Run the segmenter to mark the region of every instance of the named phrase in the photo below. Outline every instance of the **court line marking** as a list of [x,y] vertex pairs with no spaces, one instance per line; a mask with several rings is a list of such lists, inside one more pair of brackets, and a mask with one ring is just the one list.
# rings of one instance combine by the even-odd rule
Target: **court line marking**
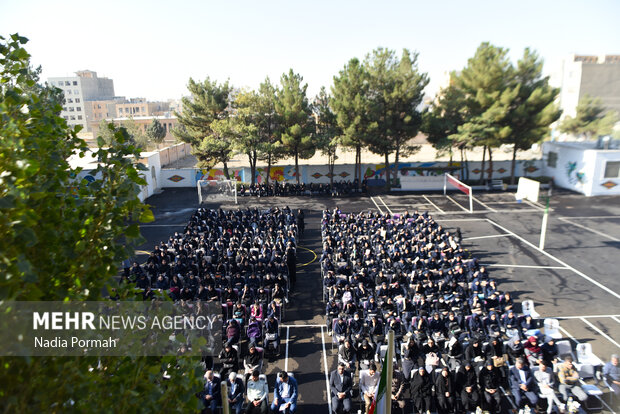
[[612,316],[610,317],[616,321],[616,322],[620,323],[620,318],[619,320],[616,316]]
[[562,316],[552,317],[555,319],[571,319],[590,318],[611,318],[615,319],[616,317],[620,315],[588,315],[584,316]]
[[467,212],[467,213],[471,212],[469,210],[462,206],[449,196],[446,195],[446,197],[454,203],[463,210]]
[[386,208],[389,214],[393,216],[393,212],[391,210],[385,202],[380,196],[377,196],[377,197],[383,204]]
[[327,396],[329,412],[331,414],[332,412],[331,391],[329,383],[328,372],[327,359],[327,355],[325,345],[325,339],[324,334],[323,325],[321,325],[321,330],[322,344],[324,361],[324,365],[326,385]]
[[[536,209],[531,209],[521,208],[519,209],[512,209],[496,210],[496,213],[515,213],[536,212],[540,211]],[[449,211],[447,212],[432,212],[432,214],[437,215],[444,215],[465,214],[459,211]],[[474,210],[473,213],[466,213],[469,214],[487,214],[490,212],[487,210]]]
[[602,336],[613,344],[617,347],[620,348],[620,344],[614,340],[608,335],[593,324],[586,319],[584,318],[580,318],[580,320],[587,324],[589,326],[596,331]]
[[[567,330],[560,326],[559,325],[559,329],[565,333],[569,339],[570,339],[578,345],[580,342],[571,335]],[[595,396],[612,414],[616,414],[616,413],[601,397],[602,396]],[[585,384],[584,380],[580,380],[581,384]]]
[[302,246],[297,246],[297,248],[300,248],[311,252],[314,256],[314,258],[309,262],[301,264],[297,264],[296,267],[303,267],[308,265],[314,262],[317,258],[318,257],[316,253],[312,250]]
[[[524,202],[530,205],[540,211],[544,211],[545,209],[544,207],[540,207],[539,205],[534,203],[527,199],[523,199]],[[550,210],[552,210],[551,207]]]
[[462,221],[466,222],[469,221],[486,221],[486,219],[484,218],[464,218],[462,219],[439,219],[443,222]]
[[424,198],[437,210],[442,214],[444,214],[444,211],[442,210],[436,205],[425,195],[423,195],[423,199]]
[[572,217],[574,216],[564,217],[566,219],[599,219],[616,218],[620,218],[620,215],[611,215],[609,216],[578,216]]
[[567,270],[572,270],[568,267],[552,266],[546,266],[526,265],[522,265],[502,264],[486,264],[483,266],[490,267],[504,267],[523,268],[542,269],[546,269]]
[[607,234],[580,224],[572,222],[568,219],[563,217],[558,217],[558,219],[564,222],[594,233],[609,239],[616,242],[620,241],[620,239],[614,237]]
[[375,205],[378,210],[379,210],[380,214],[383,214],[383,212],[377,203],[374,199],[375,198],[371,196],[370,198]]
[[576,274],[589,281],[600,288],[611,294],[620,300],[620,295],[611,289],[576,269],[559,259],[547,252],[541,249],[528,241],[522,237],[500,225],[492,220],[487,218],[486,220],[491,224],[499,228],[508,233],[510,233],[515,237],[534,249],[573,271]]
[[465,238],[464,237],[463,241],[468,240],[473,240],[490,238],[503,237],[507,236],[511,236],[511,234],[500,234],[496,235],[481,236]]
[[480,201],[474,197],[472,194],[472,199],[480,204],[484,207],[493,212],[497,212],[496,210],[490,207],[484,203]]
[[318,324],[300,324],[298,325],[291,324],[287,325],[281,325],[282,327],[293,328],[305,328],[309,327],[316,328],[324,327],[326,325]]

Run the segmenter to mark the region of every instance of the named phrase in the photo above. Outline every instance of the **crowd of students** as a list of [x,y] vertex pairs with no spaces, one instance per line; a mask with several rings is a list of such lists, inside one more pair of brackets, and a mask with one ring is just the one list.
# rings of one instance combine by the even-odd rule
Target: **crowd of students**
[[[410,212],[394,216],[369,212],[346,214],[337,209],[323,211],[322,224],[323,253],[321,258],[327,326],[338,349],[339,369],[354,379],[359,371],[359,392],[368,414],[380,377],[377,368],[385,355],[387,331],[394,330],[396,355],[392,390],[393,406],[403,414],[412,408],[415,412],[464,413],[483,409],[492,412],[502,411],[502,390],[509,390],[517,407],[536,407],[539,399],[547,401],[547,412],[551,412],[554,404],[563,410],[568,397],[584,401],[587,397],[578,385],[578,375],[568,358],[560,364],[557,346],[552,338],[543,336],[531,316],[517,313],[511,293],[501,290],[486,268],[462,248],[460,234],[449,232],[426,213]],[[351,391],[332,385],[333,411],[350,413]],[[557,398],[555,390],[560,390],[562,402]],[[554,371],[559,372],[556,383]]]
[[[247,404],[247,412],[266,413],[266,406],[261,402],[263,395],[259,391],[265,379],[259,377],[264,357],[275,359],[279,356],[280,333],[279,324],[282,319],[290,290],[294,287],[296,276],[296,254],[297,238],[304,228],[303,212],[299,210],[296,215],[289,207],[275,207],[267,210],[250,209],[229,211],[200,208],[193,214],[184,230],[159,243],[142,266],[135,261],[131,267],[126,266],[123,278],[133,282],[141,291],[144,299],[154,298],[157,291],[167,295],[175,301],[192,301],[211,302],[221,306],[223,325],[223,347],[217,358],[206,354],[203,359],[207,383],[205,390],[199,395],[206,409],[211,409],[222,404],[214,378],[222,378],[229,382],[229,401],[238,414],[246,396],[256,403]],[[295,382],[281,376],[276,387],[282,382],[280,399],[284,404],[291,403],[287,410],[293,413],[296,402],[296,394],[288,384]],[[274,400],[271,408],[277,412],[280,404]],[[238,375],[241,369],[246,376]]]
[[292,183],[286,183],[282,184],[278,182],[247,185],[243,184],[238,187],[238,196],[245,196],[267,197],[276,196],[299,196],[303,195],[314,196],[344,196],[354,194],[366,193],[368,188],[366,179],[364,179],[360,185],[358,180],[351,181],[347,180],[334,181],[332,185],[325,183],[296,184]]

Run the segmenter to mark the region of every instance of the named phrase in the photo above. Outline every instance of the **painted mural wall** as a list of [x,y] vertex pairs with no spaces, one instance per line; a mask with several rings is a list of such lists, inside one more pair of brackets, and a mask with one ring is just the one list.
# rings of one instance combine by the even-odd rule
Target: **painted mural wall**
[[[224,174],[222,169],[203,170],[199,169],[162,169],[162,187],[194,187],[199,179],[213,180],[223,178]],[[443,168],[448,167],[448,162],[408,162],[399,164],[399,176],[439,176],[451,170]],[[326,184],[330,182],[329,168],[325,165],[300,165],[300,181],[307,183],[322,183]],[[270,173],[270,182],[295,183],[297,178],[294,166],[272,166]],[[518,161],[515,170],[516,175],[521,175],[529,177],[537,177],[542,175],[542,160],[533,160],[531,161]],[[385,164],[362,164],[363,177],[370,180],[387,178]],[[355,171],[353,164],[335,165],[333,176],[335,182],[353,180]],[[493,164],[493,178],[499,178],[510,177],[510,161],[498,161]],[[239,181],[246,183],[251,182],[251,169],[246,167],[237,169],[229,169],[229,174]],[[482,171],[481,162],[468,162],[469,170],[465,173],[471,179],[478,179]],[[258,167],[256,173],[256,183],[263,183],[267,180],[267,167]],[[485,166],[485,179],[489,169],[488,162]],[[459,168],[454,174],[462,175]],[[452,165],[459,167],[457,162]],[[391,169],[395,168],[392,163]]]

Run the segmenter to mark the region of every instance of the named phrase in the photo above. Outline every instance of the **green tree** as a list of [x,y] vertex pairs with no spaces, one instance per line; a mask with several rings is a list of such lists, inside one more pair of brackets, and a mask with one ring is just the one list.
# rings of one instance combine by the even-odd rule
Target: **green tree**
[[580,100],[576,109],[576,117],[567,116],[561,123],[559,127],[561,132],[578,136],[582,136],[589,139],[602,135],[608,135],[612,133],[614,125],[618,122],[618,114],[614,111],[605,111],[600,98],[594,98],[588,95],[584,95]]
[[284,150],[280,141],[280,135],[281,125],[280,118],[276,110],[276,97],[279,92],[277,88],[273,85],[268,77],[259,85],[258,96],[258,112],[256,122],[258,128],[258,132],[262,142],[263,151],[259,155],[259,159],[267,162],[267,172],[266,183],[269,184],[271,169],[272,165],[284,156]]
[[450,140],[449,136],[458,133],[458,126],[463,123],[463,116],[461,112],[462,103],[462,96],[459,90],[452,85],[448,85],[437,93],[435,100],[427,111],[423,115],[423,124],[422,128],[423,132],[427,134],[427,139],[440,154],[448,153],[452,163],[454,141]]
[[370,107],[368,96],[369,87],[368,74],[363,64],[356,58],[352,58],[333,80],[334,84],[331,89],[333,97],[332,104],[338,126],[342,132],[340,143],[342,147],[354,149],[355,153],[355,172],[354,176],[360,184],[363,178],[361,168],[362,161],[361,156],[362,148],[364,148],[369,135],[376,125],[372,125],[369,117]]
[[372,152],[383,155],[385,160],[386,176],[386,189],[390,191],[392,179],[390,177],[391,168],[389,158],[390,153],[395,153],[394,182],[398,177],[398,164],[400,156],[408,156],[418,151],[420,147],[409,144],[410,140],[416,136],[422,123],[422,114],[417,108],[423,99],[423,91],[429,81],[427,75],[419,72],[417,68],[417,54],[413,54],[405,48],[400,59],[393,50],[379,48],[372,51],[365,60],[370,87],[368,97],[371,109],[371,125],[376,125],[376,133],[370,135],[369,146]]
[[166,131],[162,124],[161,124],[157,118],[154,118],[151,123],[147,128],[145,134],[149,141],[155,143],[159,149],[159,146],[163,141],[166,135]]
[[291,68],[288,73],[281,75],[281,88],[279,92],[276,96],[275,108],[281,122],[281,129],[280,142],[285,153],[294,157],[295,161],[295,171],[297,183],[300,184],[299,158],[306,159],[311,158],[317,149],[312,135],[313,131],[312,113],[306,94],[307,84],[302,85],[303,79],[301,75],[294,73]]
[[[9,39],[0,38],[0,127],[0,296],[0,300],[101,300],[103,290],[114,286],[119,262],[133,254],[133,247],[141,241],[138,223],[152,221],[152,213],[138,198],[139,186],[146,183],[140,174],[144,167],[137,163],[139,150],[128,142],[128,133],[122,129],[115,132],[115,140],[105,149],[101,138],[94,154],[99,166],[91,173],[99,179],[89,185],[76,179],[82,170],[71,167],[68,160],[71,155],[84,155],[88,149],[86,143],[76,136],[80,128],[70,129],[59,115],[62,108],[57,92],[40,85],[28,70],[29,55],[23,46],[28,39],[13,34]],[[79,358],[41,357],[31,358],[1,357],[0,365],[0,412],[91,412],[98,413],[121,412],[189,412],[198,410],[198,401],[193,394],[200,389],[201,373],[195,361],[171,357],[155,358],[83,357]],[[166,368],[172,377],[165,384],[161,379]]]
[[513,144],[513,150],[511,166],[511,176],[510,183],[514,185],[516,159],[517,151],[529,149],[533,144],[539,142],[548,135],[550,125],[560,117],[561,111],[554,102],[560,91],[550,86],[547,77],[542,76],[543,63],[536,53],[526,48],[521,59],[517,62],[517,66],[514,72],[514,87],[517,91],[515,99],[510,103],[510,111],[505,123],[510,126],[511,132],[506,141]]
[[[469,147],[483,146],[483,154],[488,150],[490,167],[488,174],[488,180],[492,179],[493,164],[492,155],[493,148],[499,147],[511,133],[510,126],[505,123],[511,102],[516,98],[516,89],[510,88],[513,77],[513,68],[507,56],[507,50],[484,42],[478,48],[474,56],[468,60],[467,66],[458,74],[453,74],[454,83],[463,95],[463,110],[464,122],[450,138],[460,145],[465,145]],[[484,157],[481,175],[482,181],[484,172]]]
[[333,188],[333,181],[335,162],[337,158],[337,153],[341,132],[338,127],[336,117],[332,110],[332,99],[328,94],[324,86],[322,87],[313,105],[313,108],[316,120],[316,131],[317,147],[321,149],[322,154],[328,157],[328,170],[330,181],[330,188]]
[[[232,88],[227,81],[222,84],[212,81],[208,77],[203,83],[195,82],[191,77],[187,86],[191,96],[182,98],[183,111],[175,114],[183,128],[173,128],[173,134],[182,141],[192,144],[192,153],[198,158],[200,166],[210,168],[219,162],[223,163],[226,176],[228,179],[227,164],[231,157],[233,152],[231,141],[227,141],[227,133],[231,131],[225,123],[218,122],[226,119],[229,115],[229,107]],[[213,130],[216,125],[219,131]]]
[[233,120],[234,137],[233,144],[235,151],[247,155],[250,166],[251,174],[251,184],[255,184],[257,160],[264,150],[263,140],[259,132],[259,125],[261,114],[261,104],[260,97],[255,91],[240,91],[235,97],[233,104],[235,112]]

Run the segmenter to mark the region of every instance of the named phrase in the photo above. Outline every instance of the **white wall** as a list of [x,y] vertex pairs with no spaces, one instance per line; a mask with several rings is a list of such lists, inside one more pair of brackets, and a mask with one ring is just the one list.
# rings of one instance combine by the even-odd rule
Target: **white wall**
[[604,178],[605,168],[607,161],[616,161],[620,162],[620,150],[607,150],[605,151],[596,151],[596,158],[593,173],[593,182],[591,191],[591,195],[620,195],[620,178]]
[[[543,150],[545,162],[545,175],[553,177],[555,185],[581,193],[587,196],[598,195],[611,195],[620,194],[620,179],[604,179],[604,173],[606,161],[620,161],[620,150],[598,150],[586,148],[580,148],[578,144],[570,143],[546,142],[543,146]],[[549,167],[547,162],[550,151],[557,153],[557,159],[556,168]],[[606,182],[609,186],[603,186]]]

